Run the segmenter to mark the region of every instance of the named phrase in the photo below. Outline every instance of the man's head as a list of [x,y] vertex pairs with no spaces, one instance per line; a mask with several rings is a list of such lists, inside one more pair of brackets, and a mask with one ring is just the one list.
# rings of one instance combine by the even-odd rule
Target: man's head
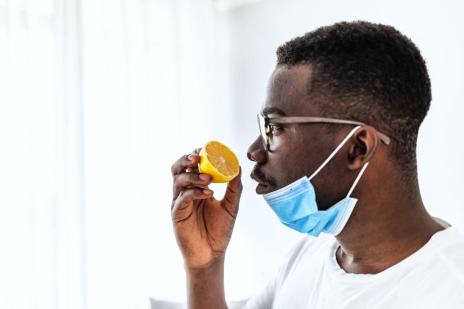
[[[354,177],[346,170],[351,170],[355,174],[362,164],[374,155],[398,170],[404,178],[414,178],[416,170],[416,142],[419,127],[426,115],[430,105],[431,97],[430,83],[425,63],[416,46],[407,38],[392,27],[364,22],[344,22],[321,28],[294,39],[279,47],[277,51],[277,66],[270,80],[267,98],[263,112],[282,112],[287,116],[312,116],[336,118],[363,122],[370,126],[362,128],[332,161],[321,173],[338,177],[340,189],[347,187]],[[310,175],[353,127],[349,125],[329,124],[295,124],[276,127],[273,136],[273,146],[269,152],[264,151],[260,139],[250,146],[249,157],[258,163],[254,176],[265,183],[258,191],[262,193],[277,189],[304,175]],[[372,127],[391,137],[391,144],[386,147],[380,144]],[[320,175],[321,187],[332,186],[327,178]],[[329,201],[335,197],[321,193],[319,199]]]

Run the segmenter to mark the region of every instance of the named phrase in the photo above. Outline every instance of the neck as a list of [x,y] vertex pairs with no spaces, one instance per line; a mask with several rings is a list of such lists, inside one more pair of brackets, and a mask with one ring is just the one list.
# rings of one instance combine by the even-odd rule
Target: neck
[[[392,181],[392,186],[383,186],[388,189],[383,192],[378,190],[366,190],[366,192],[356,192],[352,195],[360,196],[354,211],[343,231],[336,237],[340,245],[337,255],[338,264],[346,271],[352,273],[378,273],[399,262],[418,250],[438,231],[444,229],[427,212],[423,204],[419,191],[418,182],[415,180],[408,184]],[[381,182],[369,182],[373,183],[383,183]],[[369,196],[368,192],[372,192]]]

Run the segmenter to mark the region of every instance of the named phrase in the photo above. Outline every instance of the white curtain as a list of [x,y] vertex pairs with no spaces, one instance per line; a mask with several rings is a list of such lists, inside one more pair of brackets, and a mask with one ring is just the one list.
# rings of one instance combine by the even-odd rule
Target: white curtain
[[7,308],[82,308],[84,291],[83,283],[84,251],[83,162],[82,107],[78,66],[76,15],[68,12],[75,10],[76,3],[65,1],[58,3],[51,1],[10,1],[0,1],[0,139],[1,143],[0,210],[0,242],[2,250],[0,257],[0,308]]
[[168,298],[183,298],[184,290],[182,262],[175,244],[170,221],[171,182],[170,166],[176,158],[213,138],[226,140],[233,146],[226,87],[226,33],[210,0],[0,0],[0,133],[1,149],[0,172],[0,308],[80,308],[147,308],[149,296],[160,294]]

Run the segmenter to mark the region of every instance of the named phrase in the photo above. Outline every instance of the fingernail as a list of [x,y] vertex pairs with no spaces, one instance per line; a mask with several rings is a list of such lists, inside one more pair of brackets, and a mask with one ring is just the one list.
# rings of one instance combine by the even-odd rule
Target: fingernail
[[188,158],[187,156],[188,160],[193,161],[194,161],[195,157],[192,155],[188,155]]
[[206,174],[200,174],[199,177],[200,179],[206,181],[211,179],[211,176],[210,176]]
[[203,192],[206,194],[211,194],[214,192],[211,190],[207,189],[203,189]]

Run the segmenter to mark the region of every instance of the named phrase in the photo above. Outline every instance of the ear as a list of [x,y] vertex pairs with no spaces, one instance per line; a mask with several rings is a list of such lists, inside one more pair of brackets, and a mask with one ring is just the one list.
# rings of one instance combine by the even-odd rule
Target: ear
[[353,135],[350,140],[350,145],[348,151],[348,169],[352,170],[356,170],[361,168],[364,164],[370,160],[377,150],[381,142],[379,137],[376,132],[377,132],[373,127],[365,125],[358,129]]

